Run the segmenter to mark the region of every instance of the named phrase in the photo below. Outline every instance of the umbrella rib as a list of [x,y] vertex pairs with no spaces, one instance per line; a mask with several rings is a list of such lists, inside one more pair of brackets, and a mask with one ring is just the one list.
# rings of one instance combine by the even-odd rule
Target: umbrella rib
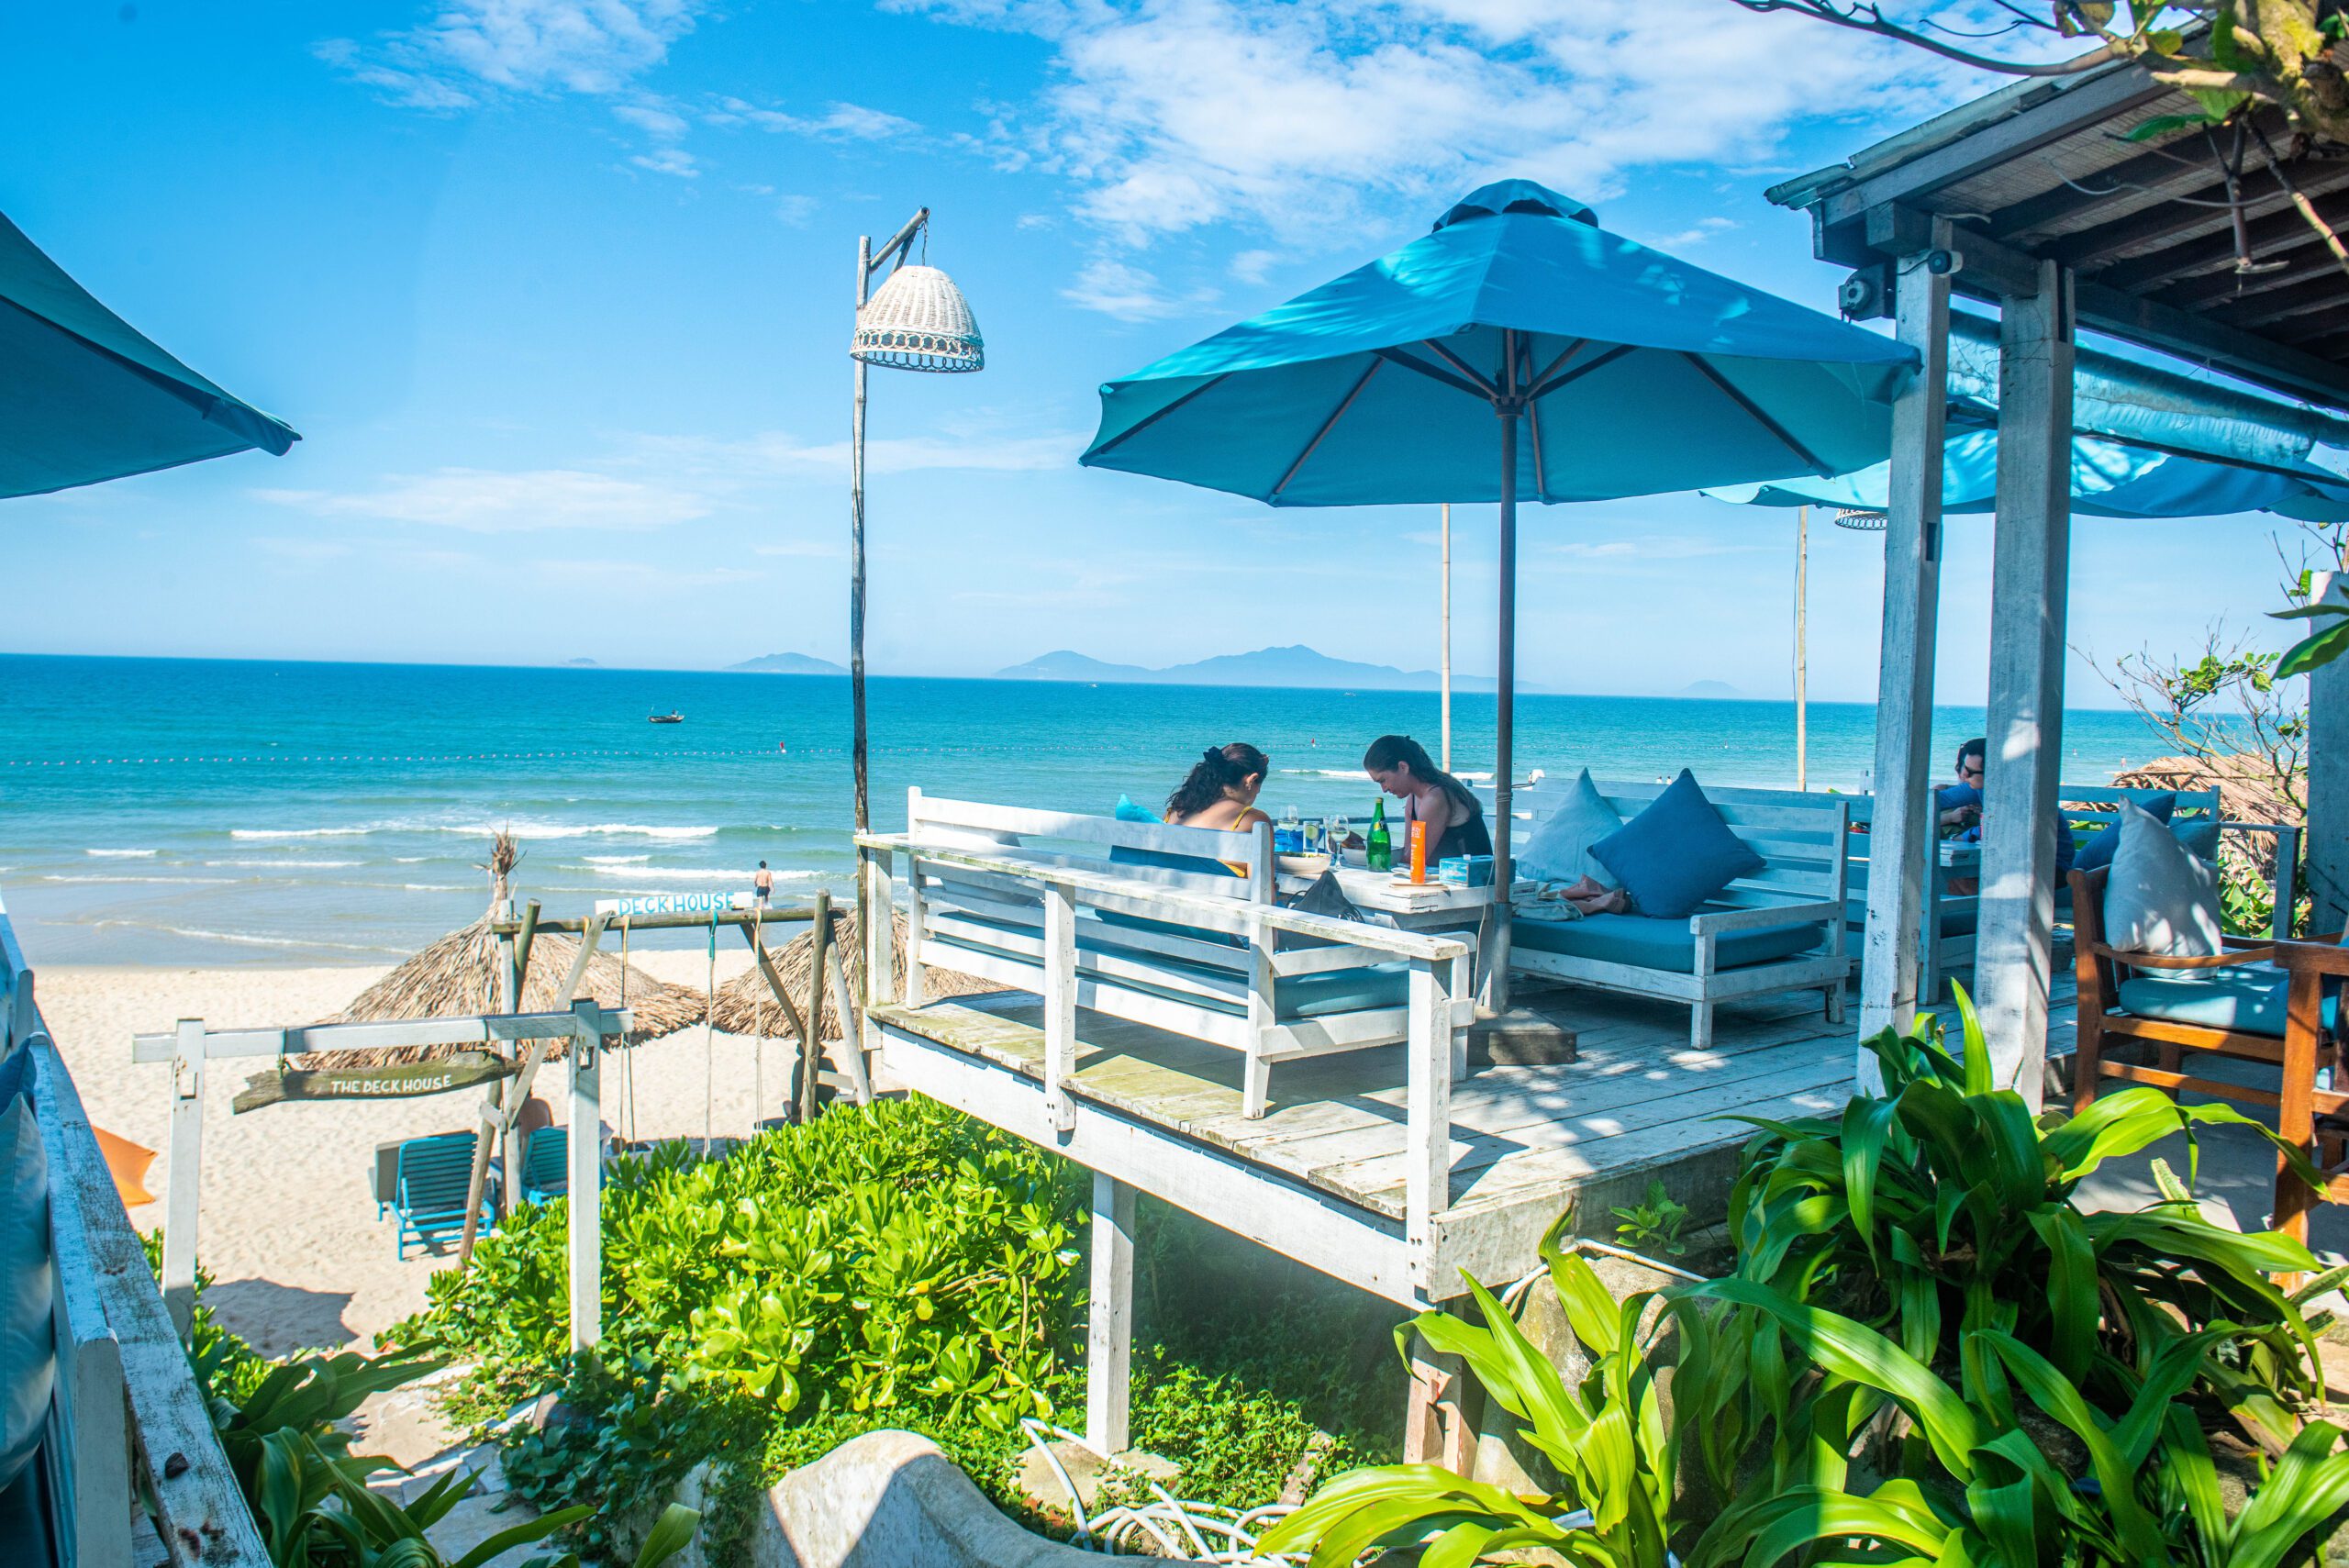
[[1131,438],[1220,384],[1230,373],[1220,373],[1142,418],[1104,444],[1085,454],[1086,459],[1106,455]]
[[1546,376],[1527,395],[1529,403],[1536,401],[1566,385],[1595,373],[1634,350],[1637,345],[1618,344],[1593,359],[1553,377]]
[[[1588,339],[1576,339],[1559,353],[1546,368],[1528,380],[1527,385],[1536,388],[1545,388],[1551,378],[1588,344]],[[1538,391],[1529,395],[1540,395]]]
[[1527,407],[1529,432],[1534,474],[1536,499],[1546,504],[1548,499],[1543,461],[1539,404],[1528,401]]
[[1821,478],[1833,477],[1833,472],[1778,422],[1733,384],[1700,355],[1683,350],[1682,356],[1730,398],[1798,457],[1809,465],[1812,473]]
[[1311,439],[1290,464],[1270,493],[1272,498],[1280,496],[1336,424],[1345,414],[1384,361],[1374,355],[1361,375],[1353,384],[1340,403],[1316,430]]
[[1433,339],[1422,339],[1422,345],[1443,360],[1464,377],[1475,384],[1479,392],[1489,399],[1499,395],[1499,389],[1460,358]]
[[1485,387],[1462,379],[1404,352],[1400,349],[1389,347],[1371,350],[1379,358],[1397,364],[1484,401],[1490,402],[1495,395]]

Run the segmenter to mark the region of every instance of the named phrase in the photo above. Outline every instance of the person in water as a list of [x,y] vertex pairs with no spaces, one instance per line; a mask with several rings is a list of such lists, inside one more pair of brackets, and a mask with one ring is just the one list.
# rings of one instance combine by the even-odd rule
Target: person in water
[[1480,803],[1470,790],[1456,778],[1437,767],[1422,746],[1408,736],[1387,735],[1374,740],[1364,757],[1364,769],[1383,792],[1404,801],[1403,828],[1394,835],[1398,865],[1403,862],[1408,842],[1408,823],[1416,821],[1426,823],[1429,866],[1447,858],[1492,855],[1493,848]]
[[1207,749],[1166,802],[1163,819],[1170,825],[1237,831],[1246,829],[1270,818],[1254,806],[1269,770],[1269,760],[1258,748],[1241,741]]

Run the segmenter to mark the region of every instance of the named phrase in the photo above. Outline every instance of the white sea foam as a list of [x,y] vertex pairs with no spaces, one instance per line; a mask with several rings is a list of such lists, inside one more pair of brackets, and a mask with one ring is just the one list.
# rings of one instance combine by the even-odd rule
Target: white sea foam
[[225,931],[166,925],[126,919],[102,919],[93,923],[97,928],[118,927],[150,930],[194,939],[237,944],[287,949],[301,949],[374,954],[396,954],[404,950],[378,945],[334,942],[307,939],[285,938],[246,932]]
[[[671,890],[676,883],[688,881],[729,883],[746,889],[751,886],[755,871],[714,871],[686,868],[630,868],[625,875],[605,877],[598,885],[611,890],[631,892],[659,892]],[[827,873],[816,870],[773,870],[772,874],[776,883],[818,881]]]
[[39,878],[45,882],[65,884],[140,884],[174,885],[228,884],[239,879],[196,876],[143,876],[118,874],[91,874],[50,873]]
[[110,849],[90,848],[85,850],[85,854],[95,858],[108,859],[143,859],[155,857],[160,851],[155,849]]
[[367,862],[352,860],[217,860],[202,862],[208,868],[275,869],[337,869],[361,866]]
[[229,837],[236,840],[261,840],[332,837],[365,836],[376,830],[373,826],[340,827],[286,829],[270,828],[231,828]]
[[606,866],[643,863],[650,860],[650,854],[631,855],[589,855],[581,857],[586,865]]

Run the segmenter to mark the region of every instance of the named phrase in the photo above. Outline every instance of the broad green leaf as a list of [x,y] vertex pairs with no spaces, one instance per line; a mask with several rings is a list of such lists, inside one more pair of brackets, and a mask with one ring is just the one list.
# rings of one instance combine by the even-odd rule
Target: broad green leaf
[[2134,1467],[2127,1462],[2087,1400],[2055,1367],[2011,1336],[1984,1330],[2011,1376],[2042,1410],[2072,1431],[2083,1444],[2121,1540],[2141,1562],[2158,1562],[2165,1553],[2160,1528],[2136,1500]]
[[1875,1193],[1876,1174],[1887,1136],[1898,1109],[1898,1101],[1880,1098],[1855,1097],[1846,1104],[1842,1130],[1844,1195],[1851,1223],[1871,1261],[1882,1267],[1875,1227]]
[[2075,1382],[2086,1381],[2096,1346],[2100,1317],[2096,1260],[2091,1242],[2077,1213],[2068,1207],[2050,1204],[2030,1211],[2026,1218],[2048,1252],[2047,1295],[2050,1316],[2050,1356],[2057,1369]]
[[2344,619],[2296,643],[2280,657],[2274,671],[2275,678],[2281,679],[2302,674],[2332,662],[2349,649],[2349,619]]
[[582,1505],[553,1511],[490,1535],[451,1564],[450,1568],[478,1568],[507,1551],[536,1540],[594,1515],[594,1507]]
[[635,1560],[634,1568],[659,1568],[690,1543],[700,1521],[699,1512],[684,1505],[673,1503],[666,1507],[648,1535]]

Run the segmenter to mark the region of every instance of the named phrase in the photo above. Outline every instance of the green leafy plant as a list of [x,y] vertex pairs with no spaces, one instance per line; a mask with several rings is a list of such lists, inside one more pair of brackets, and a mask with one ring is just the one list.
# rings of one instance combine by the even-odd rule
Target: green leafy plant
[[[2279,1234],[2242,1234],[2212,1224],[2182,1195],[2132,1213],[2083,1214],[2070,1200],[2079,1182],[2107,1161],[2207,1125],[2260,1126],[2224,1106],[2181,1106],[2155,1089],[2133,1086],[2105,1095],[2082,1115],[2034,1118],[2019,1094],[1992,1087],[1989,1060],[1970,1000],[1959,990],[1963,1059],[1952,1059],[1928,1028],[1902,1037],[1887,1030],[1868,1043],[1883,1070],[1884,1095],[1853,1098],[1840,1118],[1753,1123],[1763,1130],[1747,1150],[1729,1206],[1740,1278],[1774,1285],[1793,1299],[1832,1307],[1895,1338],[1913,1358],[1952,1362],[1966,1332],[1993,1328],[2014,1338],[2105,1398],[2118,1399],[2170,1341],[2222,1324],[2226,1331],[2206,1345],[2194,1387],[2219,1401],[2256,1441],[2279,1453],[2298,1429],[2291,1407],[2318,1393],[2312,1327],[2269,1276],[2317,1271],[2307,1248]],[[2316,1178],[2304,1155],[2260,1129],[2308,1181]]]
[[1619,1221],[1615,1231],[1627,1248],[1677,1258],[1688,1250],[1681,1236],[1690,1216],[1690,1209],[1671,1198],[1661,1180],[1651,1180],[1642,1203],[1633,1206],[1613,1207],[1610,1211]]

